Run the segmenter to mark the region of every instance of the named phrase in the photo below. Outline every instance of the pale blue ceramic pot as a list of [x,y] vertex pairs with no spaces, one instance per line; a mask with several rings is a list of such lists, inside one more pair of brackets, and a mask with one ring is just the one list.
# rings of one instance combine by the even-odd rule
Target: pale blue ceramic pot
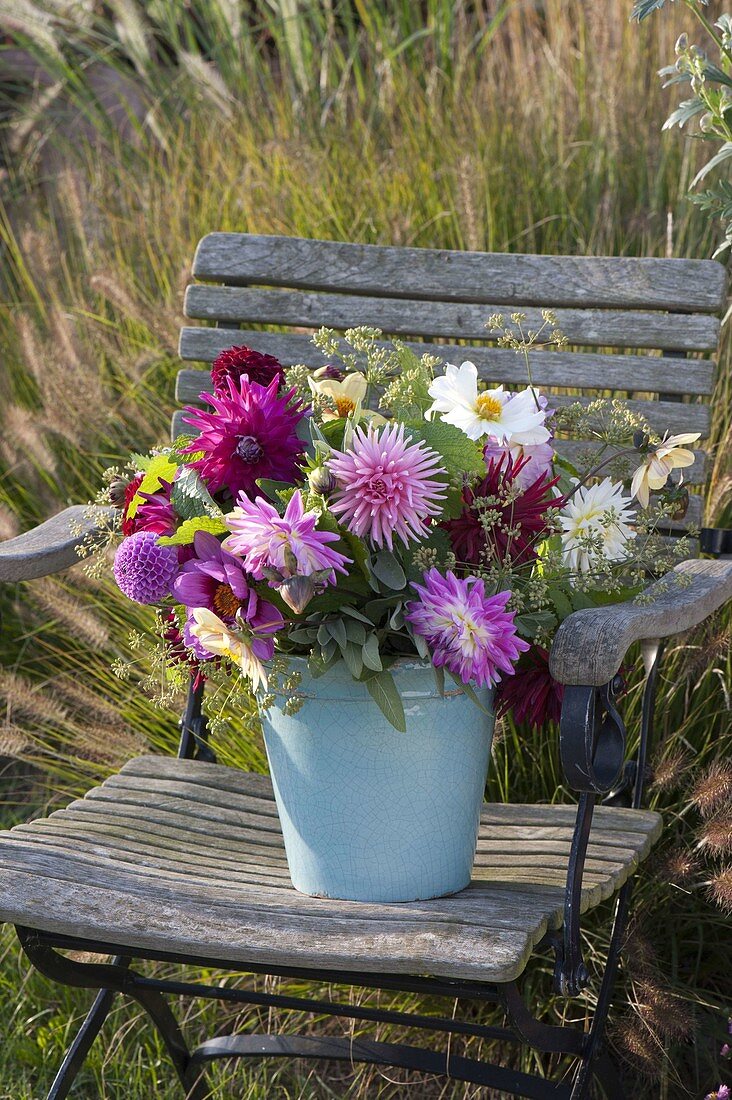
[[276,705],[263,716],[263,731],[291,878],[296,889],[313,896],[376,902],[404,902],[450,894],[465,888],[470,881],[493,731],[492,689],[479,689],[477,694],[488,716],[448,678],[445,696],[439,695],[430,663],[402,659],[391,669],[405,708],[407,731],[401,734],[389,724],[363,684],[354,681],[342,661],[317,680],[310,677],[304,660],[296,662],[303,679],[298,691],[306,700],[296,715],[286,717]]

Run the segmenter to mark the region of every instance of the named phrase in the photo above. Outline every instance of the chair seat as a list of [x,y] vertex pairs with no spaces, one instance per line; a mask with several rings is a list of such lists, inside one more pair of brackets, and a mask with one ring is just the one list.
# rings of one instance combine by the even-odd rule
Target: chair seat
[[[140,951],[265,966],[418,974],[506,983],[516,978],[546,931],[561,926],[566,873],[576,810],[573,806],[484,804],[473,881],[467,889],[451,897],[401,904],[372,904],[311,898],[296,892],[290,882],[270,779],[216,764],[148,756],[130,761],[122,770],[65,809],[0,834],[0,919],[42,931]],[[586,861],[582,905],[586,910],[613,894],[647,854],[662,830],[662,818],[655,812],[602,807],[596,810]]]

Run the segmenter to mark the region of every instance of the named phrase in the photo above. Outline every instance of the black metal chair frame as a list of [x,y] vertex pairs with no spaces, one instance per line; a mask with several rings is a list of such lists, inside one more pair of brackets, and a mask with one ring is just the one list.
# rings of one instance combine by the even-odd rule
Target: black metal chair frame
[[[336,984],[498,1004],[506,1014],[506,1026],[489,1026],[442,1016],[416,1014],[246,989],[145,976],[132,968],[133,959],[125,946],[51,934],[22,927],[15,928],[27,958],[40,973],[60,984],[99,991],[48,1093],[48,1100],[64,1100],[119,993],[131,998],[143,1008],[161,1036],[188,1100],[206,1100],[205,1066],[216,1059],[295,1058],[336,1060],[410,1069],[497,1089],[507,1094],[536,1099],[585,1100],[595,1080],[610,1100],[622,1100],[625,1094],[618,1074],[604,1044],[605,1028],[618,969],[632,890],[632,878],[617,893],[610,945],[590,1029],[551,1025],[533,1017],[514,982],[498,984],[413,976],[241,965],[230,961],[135,950],[134,958]],[[637,758],[626,763],[626,729],[614,703],[621,682],[618,677],[603,687],[566,687],[561,719],[560,748],[565,777],[579,798],[566,882],[563,928],[548,934],[536,950],[550,949],[555,955],[554,985],[559,994],[576,997],[590,981],[579,938],[582,879],[594,808],[599,798],[608,804],[641,807],[662,643],[647,642],[642,646],[646,673]],[[465,1057],[408,1045],[359,1039],[288,1034],[240,1034],[210,1039],[191,1052],[164,995],[169,994],[291,1010],[368,1022],[394,1024],[426,1031],[524,1043],[536,1051],[574,1056],[577,1066],[573,1081],[555,1081]],[[215,762],[202,709],[203,685],[191,683],[182,723],[178,757]],[[81,962],[64,956],[63,950],[112,956],[111,962]]]

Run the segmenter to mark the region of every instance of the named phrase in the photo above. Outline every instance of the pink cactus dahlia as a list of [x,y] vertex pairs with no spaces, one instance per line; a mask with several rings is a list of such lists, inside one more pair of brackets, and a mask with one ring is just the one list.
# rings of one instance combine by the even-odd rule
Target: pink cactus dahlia
[[198,471],[212,493],[227,491],[235,498],[242,491],[251,497],[258,495],[257,479],[262,478],[289,482],[294,481],[298,472],[297,461],[304,449],[304,444],[296,434],[297,425],[305,414],[304,406],[293,401],[295,391],[291,389],[278,395],[278,375],[265,387],[243,375],[237,382],[229,378],[225,379],[226,390],[216,394],[202,394],[201,398],[213,406],[213,413],[188,407],[184,420],[201,432],[182,453],[203,453],[203,457],[188,463]]
[[440,456],[421,442],[412,443],[405,436],[403,425],[388,425],[378,429],[355,429],[352,446],[345,453],[336,451],[327,463],[339,486],[329,508],[358,538],[368,537],[378,547],[393,549],[393,536],[397,535],[405,545],[426,535],[428,518],[439,514],[447,485],[446,471],[440,466]]
[[487,598],[482,580],[476,577],[458,578],[449,570],[444,577],[434,567],[424,575],[425,585],[412,583],[420,598],[408,604],[405,618],[410,622],[415,633],[424,637],[431,651],[433,665],[445,667],[466,683],[472,680],[479,686],[491,686],[501,681],[501,673],[512,675],[520,653],[529,650],[529,645],[517,636],[514,621],[514,613],[504,610],[512,593],[505,590]]

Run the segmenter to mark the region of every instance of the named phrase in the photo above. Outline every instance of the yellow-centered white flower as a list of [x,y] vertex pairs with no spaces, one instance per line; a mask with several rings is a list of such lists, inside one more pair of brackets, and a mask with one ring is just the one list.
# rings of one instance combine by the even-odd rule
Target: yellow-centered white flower
[[251,678],[253,690],[256,690],[260,684],[266,688],[267,684],[267,676],[261,661],[254,653],[247,639],[225,623],[213,612],[206,607],[191,609],[191,616],[194,621],[189,627],[190,633],[196,637],[202,647],[212,654],[227,658],[240,666],[244,675]]
[[[562,544],[566,564],[575,572],[590,572],[602,561],[620,561],[627,557],[627,543],[637,536],[631,525],[635,519],[630,498],[623,496],[623,486],[606,477],[600,483],[578,489],[561,510],[560,520],[563,531]],[[594,549],[588,538],[597,539],[598,535],[600,540],[599,550]]]
[[464,361],[459,368],[451,364],[446,365],[445,374],[435,379],[431,384],[428,391],[434,402],[425,415],[428,420],[438,414],[443,421],[459,428],[471,439],[477,441],[487,435],[499,442],[532,446],[547,442],[551,435],[544,425],[546,415],[544,410],[538,407],[535,391],[530,387],[512,396],[501,386],[478,393],[478,370],[471,361]]
[[672,436],[666,434],[659,445],[650,452],[634,473],[631,484],[631,494],[636,497],[642,507],[648,508],[651,490],[658,490],[664,487],[673,469],[689,467],[694,463],[694,454],[683,445],[696,442],[700,437],[700,433],[686,433]]
[[375,425],[380,425],[387,422],[381,414],[368,409],[363,409],[363,402],[366,396],[367,384],[365,377],[360,371],[350,372],[341,380],[318,376],[320,372],[316,371],[309,381],[311,392],[319,397],[322,403],[322,419],[328,422],[339,418],[349,418],[356,423],[364,418]]

